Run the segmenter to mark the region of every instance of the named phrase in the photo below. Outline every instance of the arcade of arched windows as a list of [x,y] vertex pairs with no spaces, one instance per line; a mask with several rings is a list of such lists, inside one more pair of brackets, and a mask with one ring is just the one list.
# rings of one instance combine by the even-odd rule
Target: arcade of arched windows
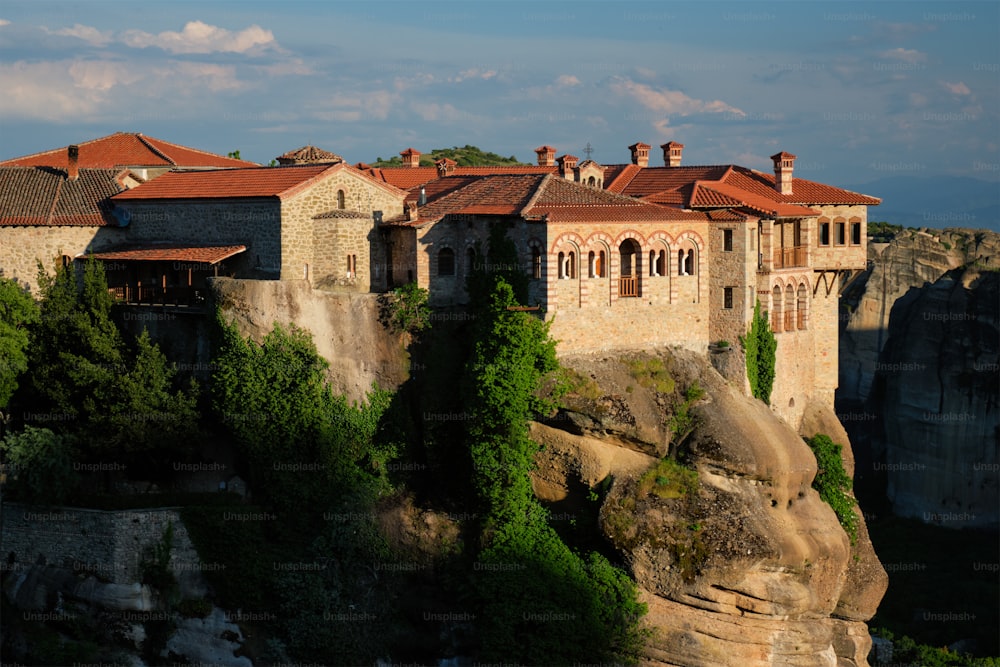
[[810,291],[807,279],[801,277],[791,278],[786,282],[781,281],[773,286],[769,298],[769,309],[771,329],[775,333],[791,332],[808,329],[809,305],[809,297]]

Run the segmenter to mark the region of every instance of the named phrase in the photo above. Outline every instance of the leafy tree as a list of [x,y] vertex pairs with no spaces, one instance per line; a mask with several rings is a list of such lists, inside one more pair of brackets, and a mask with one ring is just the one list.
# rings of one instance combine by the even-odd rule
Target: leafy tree
[[145,332],[137,339],[134,353],[129,350],[111,315],[113,304],[101,263],[93,258],[87,260],[80,285],[70,266],[59,267],[53,277],[40,268],[39,281],[42,297],[40,319],[31,331],[30,379],[29,396],[34,404],[64,431],[73,431],[80,436],[81,453],[86,459],[111,454],[124,457],[141,466],[154,465],[191,447],[197,434],[196,384],[175,391],[175,374],[162,353]]
[[77,478],[74,469],[75,452],[70,440],[47,429],[27,426],[22,432],[8,434],[0,443],[0,450],[3,454],[3,469],[7,477],[12,479],[12,492],[20,499],[30,503],[58,504],[66,499],[74,490]]
[[[442,148],[434,149],[429,153],[422,154],[419,162],[420,166],[433,166],[436,161],[445,158],[454,160],[458,166],[505,166],[530,164],[519,162],[514,155],[505,157],[493,152],[485,151],[475,146],[467,145],[463,147],[454,146],[450,148]],[[388,159],[384,159],[380,156],[370,164],[374,167],[401,167],[403,164],[400,156],[394,156]]]
[[547,522],[548,513],[534,496],[529,476],[538,447],[529,437],[528,422],[535,414],[549,412],[554,406],[552,399],[539,397],[544,377],[556,369],[555,343],[548,335],[548,324],[518,309],[513,287],[495,273],[472,283],[480,288],[493,283],[490,293],[474,294],[473,302],[478,304],[473,355],[467,366],[464,393],[467,397],[468,441],[475,483],[484,513],[480,575],[474,583],[484,609],[480,626],[483,660],[503,659],[531,664],[570,664],[585,658],[634,659],[642,640],[637,621],[646,609],[635,598],[635,586],[626,574],[595,552],[583,557],[569,549]]
[[379,318],[383,325],[394,331],[416,333],[427,328],[429,324],[431,311],[428,305],[429,293],[426,289],[419,287],[416,282],[411,282],[379,296]]
[[749,332],[745,337],[741,336],[740,341],[745,351],[747,374],[753,396],[769,404],[775,376],[775,356],[777,341],[770,327],[770,323],[765,315],[761,313],[760,303],[758,299],[755,305],[753,316]]
[[28,368],[29,327],[37,322],[39,317],[38,306],[30,295],[16,280],[0,278],[0,361],[0,411],[6,407],[18,385],[18,377]]

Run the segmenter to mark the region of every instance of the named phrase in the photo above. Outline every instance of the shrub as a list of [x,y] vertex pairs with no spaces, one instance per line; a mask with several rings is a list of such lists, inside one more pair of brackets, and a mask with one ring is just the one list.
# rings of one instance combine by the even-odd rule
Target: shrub
[[691,469],[670,458],[664,458],[646,472],[639,480],[638,492],[640,496],[652,494],[664,499],[680,498],[697,492],[698,486],[698,478],[697,471]]
[[3,455],[5,473],[14,480],[12,489],[17,497],[29,503],[61,504],[76,488],[77,476],[74,470],[75,452],[68,439],[54,433],[50,429],[27,426],[22,432],[10,434],[0,441],[0,451]]
[[767,317],[761,313],[759,299],[756,303],[750,329],[745,337],[740,336],[740,341],[745,350],[747,374],[753,396],[769,404],[775,376],[775,356],[777,341],[771,329]]
[[813,451],[817,461],[818,471],[812,485],[819,493],[821,498],[834,510],[840,523],[850,538],[852,545],[856,543],[857,537],[858,520],[854,510],[856,502],[848,493],[852,487],[852,481],[844,469],[841,455],[842,445],[833,442],[826,434],[818,434],[806,441]]
[[394,331],[415,333],[424,329],[429,325],[430,317],[430,309],[428,305],[429,293],[426,289],[419,287],[415,281],[396,288],[389,293],[381,295],[379,301],[380,312],[379,314],[382,324]]

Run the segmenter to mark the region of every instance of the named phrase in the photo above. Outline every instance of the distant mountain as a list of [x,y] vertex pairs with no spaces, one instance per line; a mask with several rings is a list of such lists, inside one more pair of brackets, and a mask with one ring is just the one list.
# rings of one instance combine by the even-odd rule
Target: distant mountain
[[910,176],[891,176],[862,184],[841,186],[847,189],[882,198],[882,204],[869,209],[869,219],[889,222],[915,228],[928,227],[941,229],[951,227],[982,228],[1000,232],[1000,182],[991,182],[967,177],[945,176],[932,177]]
[[[475,146],[467,145],[463,147],[458,147],[433,149],[429,154],[422,154],[419,162],[421,166],[434,166],[435,161],[444,158],[454,159],[458,166],[497,166],[531,164],[519,162],[515,156],[505,157],[495,153],[484,151]],[[394,156],[388,160],[384,160],[380,157],[370,164],[375,167],[397,167],[402,166],[402,160],[400,156]]]

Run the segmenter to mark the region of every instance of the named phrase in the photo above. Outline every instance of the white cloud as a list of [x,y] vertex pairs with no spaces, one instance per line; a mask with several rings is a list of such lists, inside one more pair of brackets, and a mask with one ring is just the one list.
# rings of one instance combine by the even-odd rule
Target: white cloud
[[908,63],[916,63],[925,61],[927,58],[926,54],[914,49],[903,49],[902,47],[884,51],[879,54],[883,58],[900,61]]
[[967,85],[963,82],[953,83],[942,81],[942,85],[953,94],[963,96],[970,95],[971,91]]
[[8,25],[10,25],[11,22],[8,20],[4,19],[0,19],[0,27]]
[[198,21],[186,22],[182,32],[169,31],[153,34],[138,30],[128,30],[121,34],[122,43],[136,48],[157,47],[176,54],[201,54],[218,52],[246,53],[270,48],[279,49],[272,32],[254,24],[238,33]]
[[474,79],[487,80],[495,78],[498,73],[496,69],[484,70],[477,68],[471,68],[459,72],[456,76],[447,78],[450,83],[458,83],[470,79]]
[[23,60],[14,63],[0,65],[0,87],[5,93],[0,99],[0,115],[9,118],[21,118],[50,121],[83,120],[99,110],[103,96],[98,87],[77,84],[86,84],[86,76],[81,76],[79,70],[75,76],[70,71],[73,63],[61,62],[28,63]]
[[559,87],[567,87],[576,86],[581,84],[580,80],[574,75],[564,75],[559,76],[555,81],[555,85]]
[[691,97],[680,91],[664,89],[656,89],[646,84],[638,83],[627,78],[617,77],[611,82],[611,88],[617,95],[632,97],[644,107],[650,110],[667,116],[672,115],[686,116],[697,113],[730,113],[744,116],[745,112],[720,100],[708,101],[699,100]]
[[51,31],[46,28],[42,29],[54,35],[74,37],[84,41],[94,46],[102,47],[108,44],[114,39],[111,31],[101,31],[96,28],[77,23],[70,28],[65,28],[57,30]]
[[107,91],[119,85],[125,85],[137,82],[142,77],[136,71],[119,62],[93,60],[78,60],[71,64],[68,71],[76,88],[102,92]]

